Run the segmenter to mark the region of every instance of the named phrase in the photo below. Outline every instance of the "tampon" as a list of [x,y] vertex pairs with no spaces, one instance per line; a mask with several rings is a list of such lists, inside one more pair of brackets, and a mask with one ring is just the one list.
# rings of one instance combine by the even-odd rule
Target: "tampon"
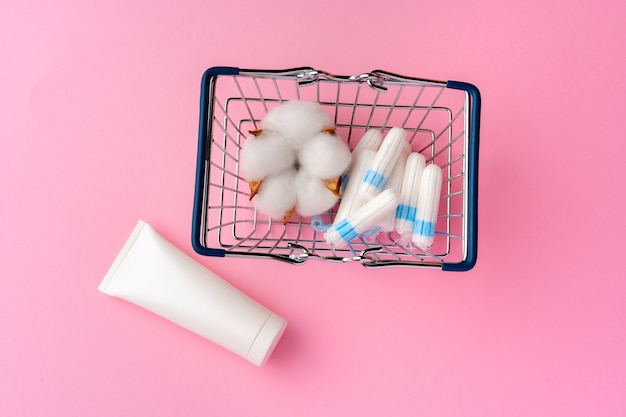
[[[402,183],[405,166],[406,157],[401,155],[396,163],[388,181],[387,188],[393,190],[400,196],[401,187]],[[389,232],[395,230],[396,209],[389,214],[379,221],[376,225],[380,227],[380,232]]]
[[372,164],[376,154],[376,151],[371,149],[363,149],[358,154],[354,155],[353,161],[353,165],[348,174],[347,179],[347,183],[345,188],[336,214],[334,220],[335,223],[345,218],[353,211],[360,208],[362,199],[359,197],[358,192],[359,185],[363,178],[367,170]]
[[382,218],[394,211],[399,201],[399,197],[395,191],[391,189],[386,189],[346,218],[340,221],[329,228],[325,234],[325,238],[328,243],[336,247],[343,247],[361,234],[377,224]]
[[394,166],[405,147],[406,139],[406,134],[403,128],[392,128],[385,137],[378,150],[372,166],[366,173],[359,187],[359,193],[364,200],[369,200],[385,189]]
[[420,183],[420,190],[418,198],[415,222],[413,228],[412,242],[421,249],[426,249],[433,245],[439,206],[442,181],[442,173],[441,168],[434,164],[430,164],[424,169]]
[[107,294],[129,301],[204,337],[260,366],[268,359],[284,332],[287,321],[244,294],[181,251],[164,238],[148,224],[140,220],[97,289]]
[[377,129],[368,129],[359,141],[355,146],[353,150],[353,155],[357,154],[362,151],[366,149],[377,151],[379,148],[383,140],[383,135],[381,131]]
[[402,235],[407,233],[411,234],[413,230],[413,224],[415,220],[421,178],[425,165],[425,157],[419,153],[415,152],[409,155],[406,162],[402,184],[399,195],[401,200],[396,210],[395,217],[395,228],[398,233]]

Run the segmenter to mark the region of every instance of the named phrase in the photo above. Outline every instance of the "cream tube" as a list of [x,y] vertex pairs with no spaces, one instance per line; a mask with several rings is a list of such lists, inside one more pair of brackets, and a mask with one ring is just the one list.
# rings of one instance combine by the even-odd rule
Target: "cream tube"
[[282,318],[250,298],[210,271],[174,246],[146,223],[140,220],[98,288],[101,292],[131,302],[198,334],[239,355],[258,366],[263,365],[274,349],[285,329],[287,322]]

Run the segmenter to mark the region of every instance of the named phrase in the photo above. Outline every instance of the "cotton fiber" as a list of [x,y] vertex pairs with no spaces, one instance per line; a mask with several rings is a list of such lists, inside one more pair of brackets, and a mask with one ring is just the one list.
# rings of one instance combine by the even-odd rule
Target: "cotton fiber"
[[263,132],[258,136],[251,136],[244,141],[239,158],[240,169],[247,181],[253,181],[260,180],[269,175],[274,174],[293,167],[296,162],[296,153],[288,146],[285,138],[281,134],[274,132]]
[[352,155],[348,146],[340,137],[335,134],[324,132],[320,132],[304,143],[298,154],[300,165],[314,176],[323,179],[332,179],[340,176],[347,171],[352,159]]
[[312,175],[305,169],[300,168],[296,176],[296,212],[302,216],[307,217],[320,214],[332,208],[338,202],[338,197],[325,186],[324,181]]
[[287,142],[292,149],[299,149],[306,141],[325,129],[334,128],[334,124],[330,116],[319,103],[315,102],[296,100],[292,100],[283,103],[268,112],[261,122],[263,129],[278,132],[286,138]]
[[296,176],[296,170],[292,168],[281,172],[268,176],[263,181],[253,201],[258,211],[272,218],[282,220],[285,224],[294,211],[296,204],[296,190],[295,186]]

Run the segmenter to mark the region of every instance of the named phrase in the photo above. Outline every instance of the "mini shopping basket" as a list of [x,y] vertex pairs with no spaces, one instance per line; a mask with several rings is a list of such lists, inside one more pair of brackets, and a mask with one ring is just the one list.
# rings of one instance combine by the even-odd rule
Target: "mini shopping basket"
[[[197,167],[192,227],[192,243],[195,251],[203,255],[269,258],[301,265],[310,259],[344,262],[356,261],[367,267],[399,266],[430,267],[451,271],[467,271],[475,265],[477,253],[477,196],[480,95],[476,87],[465,82],[429,80],[403,76],[379,70],[354,76],[335,75],[310,68],[299,68],[284,70],[257,70],[228,67],[215,67],[206,71],[202,79]],[[338,133],[352,149],[367,129],[376,128],[386,132],[392,127],[404,127],[413,150],[423,154],[428,162],[438,164],[443,169],[443,182],[434,245],[427,250],[419,249],[392,232],[359,237],[344,248],[334,248],[326,243],[323,230],[312,224],[312,219],[295,215],[285,224],[258,213],[249,198],[249,188],[239,169],[238,159],[243,142],[250,136],[249,130],[259,129],[261,120],[270,109],[292,98],[319,102],[334,119]],[[323,224],[332,223],[336,207],[313,220]]]

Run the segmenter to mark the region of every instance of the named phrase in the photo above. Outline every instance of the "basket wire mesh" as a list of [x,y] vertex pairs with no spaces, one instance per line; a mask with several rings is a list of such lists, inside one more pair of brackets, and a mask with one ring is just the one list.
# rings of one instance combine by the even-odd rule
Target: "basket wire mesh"
[[[212,256],[246,256],[272,258],[296,264],[304,263],[310,258],[328,261],[359,261],[366,267],[395,266],[437,267],[453,270],[467,270],[474,266],[476,255],[476,221],[478,128],[480,105],[478,90],[470,84],[410,78],[381,71],[375,71],[355,76],[338,76],[306,67],[281,71],[243,70],[227,67],[216,67],[205,72],[202,88],[196,187],[192,239],[195,251]],[[339,135],[353,148],[367,129],[376,128],[386,133],[392,127],[404,127],[413,151],[423,153],[427,162],[437,164],[443,170],[443,182],[434,245],[426,250],[418,248],[394,232],[360,236],[346,247],[336,248],[327,244],[322,231],[312,225],[312,219],[293,215],[287,223],[269,218],[258,212],[249,200],[249,187],[239,168],[240,150],[250,131],[260,128],[260,122],[269,110],[290,99],[316,101],[332,116]],[[315,219],[325,224],[332,223],[337,206]]]

